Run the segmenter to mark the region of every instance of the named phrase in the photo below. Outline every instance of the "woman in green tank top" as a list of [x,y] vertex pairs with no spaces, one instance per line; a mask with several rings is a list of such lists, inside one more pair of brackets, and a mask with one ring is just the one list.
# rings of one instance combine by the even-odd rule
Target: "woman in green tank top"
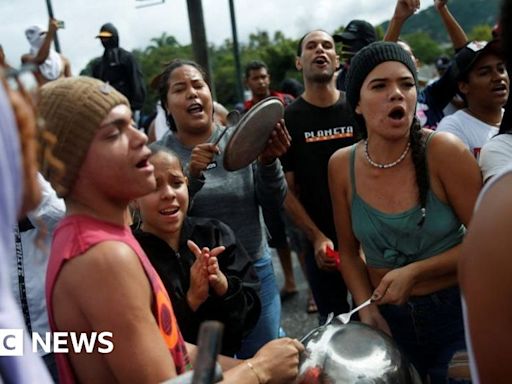
[[416,367],[422,377],[429,376],[432,383],[446,382],[448,364],[454,352],[465,347],[464,334],[457,283],[457,262],[464,230],[469,221],[482,181],[477,163],[461,142],[453,136],[442,133],[431,135],[432,131],[421,129],[415,118],[417,98],[417,78],[415,66],[410,56],[396,43],[376,42],[361,50],[352,60],[347,79],[347,100],[353,111],[363,139],[351,148],[341,149],[332,156],[329,165],[329,181],[341,258],[340,270],[354,298],[355,304],[359,304],[372,297],[378,305],[371,305],[360,311],[360,320],[391,334]]

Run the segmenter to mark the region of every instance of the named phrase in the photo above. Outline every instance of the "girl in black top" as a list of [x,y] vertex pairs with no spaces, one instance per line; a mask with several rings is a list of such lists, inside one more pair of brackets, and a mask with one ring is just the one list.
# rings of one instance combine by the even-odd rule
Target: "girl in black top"
[[140,212],[142,224],[134,230],[134,234],[161,278],[169,294],[183,337],[188,342],[196,344],[200,322],[207,320],[218,320],[224,324],[224,333],[221,354],[233,356],[239,348],[242,339],[255,325],[260,313],[260,303],[258,295],[259,281],[245,250],[237,241],[232,230],[220,221],[213,219],[187,217],[189,199],[187,181],[178,158],[173,152],[166,148],[154,145],[149,161],[155,168],[157,187],[155,191],[137,200],[136,205]]

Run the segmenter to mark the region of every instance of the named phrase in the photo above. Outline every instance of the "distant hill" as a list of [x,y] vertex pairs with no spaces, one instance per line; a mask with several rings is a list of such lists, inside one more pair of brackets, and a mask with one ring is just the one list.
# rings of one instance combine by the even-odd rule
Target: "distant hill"
[[[475,26],[485,24],[493,26],[496,22],[499,11],[501,0],[449,0],[448,5],[451,12],[463,28],[468,35]],[[432,39],[440,43],[444,43],[449,41],[447,33],[435,8],[432,6],[412,16],[408,19],[401,32],[402,35],[418,32],[425,32],[430,35]],[[385,32],[389,22],[385,22],[380,25]]]

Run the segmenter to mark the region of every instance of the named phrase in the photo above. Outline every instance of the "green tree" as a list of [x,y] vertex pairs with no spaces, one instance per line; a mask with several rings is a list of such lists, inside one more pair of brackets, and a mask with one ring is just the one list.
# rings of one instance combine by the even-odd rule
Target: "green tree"
[[151,39],[152,45],[149,45],[145,50],[145,52],[149,53],[153,50],[162,48],[166,46],[175,47],[179,47],[179,45],[177,41],[174,36],[168,35],[165,31],[160,37]]
[[423,32],[418,32],[410,34],[403,36],[403,40],[407,42],[412,49],[415,56],[423,63],[432,63],[439,56],[443,53],[443,50],[438,43],[433,40],[427,33]]
[[481,24],[474,27],[468,35],[469,40],[490,41],[492,38],[492,27],[489,25],[485,24]]

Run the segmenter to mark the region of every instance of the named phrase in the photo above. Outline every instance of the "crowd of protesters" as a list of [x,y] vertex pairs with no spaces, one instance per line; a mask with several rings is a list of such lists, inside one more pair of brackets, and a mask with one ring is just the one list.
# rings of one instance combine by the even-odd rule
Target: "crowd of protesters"
[[[272,90],[268,66],[259,59],[246,64],[245,80],[251,96],[237,107],[244,120],[269,97],[283,103],[284,117],[273,125],[262,149],[250,164],[232,172],[225,164],[226,147],[237,126],[223,106],[213,100],[207,75],[196,62],[173,57],[151,84],[160,97],[148,137],[136,124],[146,93],[143,75],[133,55],[119,46],[119,31],[110,23],[103,24],[97,36],[106,51],[93,65],[92,76],[72,76],[69,60],[51,47],[60,22],[50,18],[47,30],[34,25],[25,30],[31,51],[21,57],[22,70],[7,61],[0,45],[0,142],[1,212],[4,218],[0,238],[0,330],[24,329],[22,356],[0,356],[0,383],[165,382],[200,367],[200,324],[211,319],[225,326],[217,360],[226,383],[295,383],[304,346],[281,327],[281,303],[298,293],[291,256],[296,253],[308,286],[307,312],[317,313],[319,325],[371,298],[372,303],[352,318],[390,335],[425,383],[506,383],[512,375],[509,361],[511,313],[506,303],[510,293],[510,192],[512,161],[508,104],[512,1],[504,0],[492,41],[470,41],[448,8],[447,0],[434,0],[434,6],[453,45],[453,54],[436,59],[439,77],[420,85],[417,60],[409,44],[399,38],[403,25],[420,8],[420,0],[398,0],[382,42],[372,25],[364,20],[351,20],[341,34],[333,35],[319,28],[308,32],[299,39],[295,63],[303,82],[287,79],[288,92]],[[104,355],[97,340],[88,352],[74,350],[33,353],[29,335],[59,332],[97,335],[109,330],[113,350]],[[284,287],[277,287],[271,248],[276,249],[284,274]],[[26,77],[33,77],[32,89]]]

